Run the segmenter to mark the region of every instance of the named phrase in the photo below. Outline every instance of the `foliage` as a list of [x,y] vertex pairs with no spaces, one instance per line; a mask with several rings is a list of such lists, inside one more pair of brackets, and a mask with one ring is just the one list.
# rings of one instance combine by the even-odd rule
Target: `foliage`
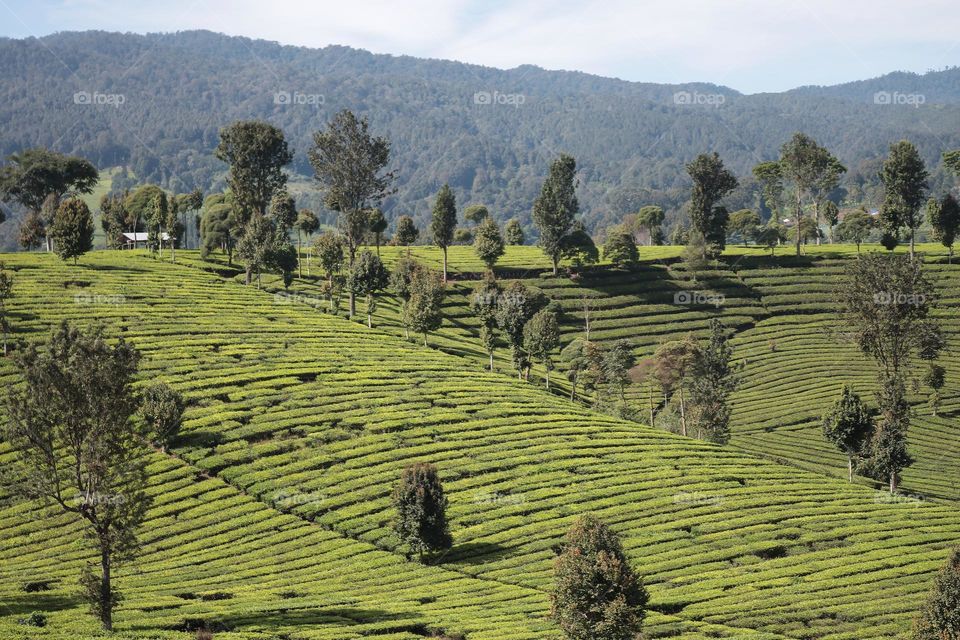
[[444,184],[438,192],[433,205],[430,229],[432,239],[434,244],[442,249],[444,257],[443,264],[443,278],[446,282],[447,274],[447,248],[452,242],[457,221],[457,214],[455,197],[448,184]]
[[557,314],[547,309],[541,309],[529,319],[523,328],[523,347],[530,358],[543,364],[546,371],[546,388],[550,387],[550,373],[554,368],[554,363],[551,354],[560,345],[560,332]]
[[470,300],[470,307],[480,324],[479,337],[489,358],[489,369],[493,371],[493,361],[496,344],[497,314],[498,303],[502,290],[492,273],[488,273],[474,290]]
[[844,384],[841,391],[841,395],[828,413],[824,415],[822,423],[824,436],[848,457],[848,466],[849,476],[848,481],[852,482],[855,458],[861,453],[873,430],[873,420],[867,407],[849,385]]
[[952,260],[954,243],[957,235],[960,230],[960,205],[954,196],[948,193],[939,201],[932,199],[928,202],[927,211],[927,218],[933,233],[933,239],[939,241],[943,246],[948,248],[950,259]]
[[415,243],[419,236],[419,231],[416,227],[412,218],[405,215],[399,217],[397,221],[397,230],[394,239],[396,243],[401,246],[409,246]]
[[521,224],[517,219],[513,218],[506,223],[504,231],[506,243],[510,245],[523,245],[525,241],[523,229]]
[[690,206],[692,227],[704,237],[710,255],[718,255],[725,247],[728,218],[727,210],[717,204],[739,185],[737,179],[724,165],[717,152],[711,155],[701,154],[685,167],[693,183]]
[[484,217],[476,229],[474,243],[474,249],[477,255],[484,263],[491,272],[498,259],[502,256],[505,250],[504,240],[496,223],[492,218]]
[[313,250],[318,259],[321,267],[326,274],[330,285],[332,286],[335,274],[341,269],[345,258],[343,242],[340,236],[333,232],[325,232],[316,238],[313,246]]
[[99,176],[95,166],[84,158],[69,156],[39,147],[34,147],[9,155],[5,166],[0,169],[0,199],[19,203],[30,211],[40,211],[45,200],[52,195],[58,204],[65,197],[91,193],[98,182]]
[[152,434],[155,443],[165,448],[169,447],[171,440],[178,432],[182,424],[183,414],[185,407],[183,397],[166,383],[159,382],[149,385],[144,389],[139,412]]
[[560,259],[568,250],[571,245],[566,238],[574,230],[573,226],[579,211],[579,204],[576,194],[576,162],[572,156],[562,154],[551,163],[549,173],[533,206],[533,221],[539,232],[539,245],[552,262],[554,275],[556,276]]
[[885,189],[884,205],[881,209],[881,223],[887,233],[896,234],[903,226],[908,229],[910,236],[910,254],[914,255],[915,234],[923,220],[919,212],[926,199],[928,172],[916,147],[910,141],[902,140],[891,145],[889,154],[882,167],[880,177]]
[[220,130],[220,142],[215,151],[216,158],[229,165],[227,183],[232,194],[237,220],[244,225],[255,214],[266,215],[268,206],[275,193],[284,189],[288,179],[282,168],[291,162],[293,156],[289,149],[283,133],[279,128],[263,121],[253,120],[240,120]]
[[639,255],[637,246],[631,234],[621,230],[611,230],[608,234],[606,241],[603,248],[603,254],[605,259],[614,265],[620,267],[628,267],[636,264],[639,259]]
[[915,623],[913,640],[960,640],[960,547],[952,551],[945,565],[936,576],[926,601]]
[[446,517],[447,502],[436,466],[421,462],[406,467],[393,494],[393,505],[397,512],[394,530],[402,544],[407,545],[411,553],[424,554],[448,549],[453,545]]
[[710,335],[708,341],[695,351],[691,366],[692,379],[690,388],[694,422],[698,431],[710,441],[720,444],[726,444],[730,437],[730,410],[728,402],[730,394],[740,385],[739,367],[731,362],[733,352],[723,323],[715,318],[710,321]]
[[547,300],[542,293],[532,291],[519,281],[513,281],[497,299],[496,317],[497,325],[507,337],[511,347],[511,355],[513,364],[519,375],[529,368],[528,354],[524,350],[524,326],[539,310],[546,306]]
[[70,198],[62,202],[56,213],[50,232],[57,254],[64,260],[72,259],[76,265],[78,257],[93,249],[94,227],[92,215],[84,201],[78,198]]
[[845,215],[842,221],[837,225],[835,233],[837,239],[843,242],[852,242],[856,245],[859,253],[860,246],[868,237],[873,227],[873,219],[866,211],[860,210],[856,210]]
[[431,270],[425,269],[415,269],[412,273],[409,288],[409,299],[403,310],[403,322],[410,330],[423,334],[424,344],[427,347],[427,337],[430,332],[440,327],[443,318],[442,311],[442,305],[445,292],[445,284],[440,274]]
[[375,295],[388,286],[390,279],[390,274],[378,256],[372,252],[364,250],[359,255],[353,266],[348,271],[346,284],[349,291],[357,295],[367,296],[367,321],[368,327],[372,327],[372,315],[375,309]]
[[569,233],[563,238],[561,248],[560,257],[569,260],[575,268],[599,262],[599,252],[592,238],[586,230],[582,223],[578,220],[573,223]]
[[484,221],[490,218],[489,210],[485,205],[479,204],[474,204],[467,207],[464,211],[464,219],[476,226],[480,225]]

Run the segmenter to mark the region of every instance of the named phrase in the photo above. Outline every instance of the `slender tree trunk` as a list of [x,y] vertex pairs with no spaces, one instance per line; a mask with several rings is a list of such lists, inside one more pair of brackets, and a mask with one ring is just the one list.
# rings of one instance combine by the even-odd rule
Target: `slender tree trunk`
[[443,282],[446,283],[447,281],[447,246],[442,247],[443,255]]
[[651,384],[649,387],[648,399],[649,403],[650,427],[655,427],[654,405],[653,400],[653,388]]
[[801,192],[798,185],[796,193],[796,212],[795,219],[796,241],[796,256],[801,256],[801,234],[800,225],[802,214],[802,207]]
[[913,262],[915,255],[915,229],[911,228],[910,243],[910,258]]
[[245,266],[245,284],[248,286],[252,284],[252,268],[249,266]]
[[821,245],[820,223],[820,219],[819,200],[815,204],[815,219],[817,227],[817,235],[816,241],[817,247]]
[[424,345],[425,347],[429,347],[427,337],[428,335],[426,331],[424,333],[423,331]]
[[367,299],[367,322],[368,328],[372,328],[372,315],[371,310],[372,300],[372,296],[368,294]]
[[101,572],[102,570],[100,590],[101,610],[100,618],[104,629],[111,632],[113,628],[112,617],[112,609],[113,605],[111,595],[111,561],[110,554],[105,545],[101,547]]
[[555,277],[558,273],[558,261],[559,263],[558,257],[554,256],[551,256],[552,260],[553,274]]
[[376,252],[378,259],[380,256],[380,236],[382,235],[378,231],[375,235],[376,248]]
[[302,269],[301,246],[301,232],[298,227],[297,244],[298,270],[298,277],[302,279]]
[[685,436],[687,435],[687,429],[685,411],[685,405],[684,392],[681,384],[679,391],[680,395],[680,403],[681,425],[682,435]]
[[550,388],[550,375],[549,368],[546,372],[545,378],[546,384],[546,389],[549,390]]
[[890,494],[894,494],[897,489],[897,472],[890,472],[889,486]]
[[494,369],[494,354],[492,350],[490,353],[489,351],[489,370],[492,372]]
[[848,482],[853,483],[853,457],[848,455]]

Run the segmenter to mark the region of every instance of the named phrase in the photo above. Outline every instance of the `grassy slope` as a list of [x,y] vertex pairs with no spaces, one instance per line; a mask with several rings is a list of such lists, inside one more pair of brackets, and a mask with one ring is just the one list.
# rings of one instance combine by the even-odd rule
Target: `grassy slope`
[[[892,638],[905,631],[933,572],[960,538],[960,517],[952,507],[887,501],[876,492],[597,414],[531,386],[479,371],[476,363],[413,344],[207,274],[129,253],[99,252],[74,269],[47,255],[4,256],[18,274],[13,324],[23,335],[41,335],[56,318],[98,319],[145,351],[144,379],[166,379],[191,400],[185,432],[171,459],[157,454],[151,462],[157,501],[144,534],[145,556],[120,573],[128,597],[117,622],[126,637],[188,637],[171,629],[202,619],[232,630],[219,638],[297,638],[421,638],[427,626],[468,633],[468,638],[555,638],[557,634],[545,620],[552,548],[576,514],[595,511],[623,534],[630,557],[649,583],[657,612],[649,620],[650,637],[805,638]],[[0,628],[9,637],[88,637],[95,629],[72,594],[77,567],[89,554],[69,543],[70,522],[31,521],[27,506],[0,509],[0,602],[8,608]],[[439,568],[404,562],[389,530],[391,486],[405,463],[422,458],[439,464],[449,493],[456,546]],[[54,610],[49,628],[37,631],[11,623],[33,609]],[[21,581],[57,579],[54,591],[29,595],[18,589]],[[124,296],[121,304],[88,304],[77,295]],[[3,363],[4,382],[11,383],[9,364]]]

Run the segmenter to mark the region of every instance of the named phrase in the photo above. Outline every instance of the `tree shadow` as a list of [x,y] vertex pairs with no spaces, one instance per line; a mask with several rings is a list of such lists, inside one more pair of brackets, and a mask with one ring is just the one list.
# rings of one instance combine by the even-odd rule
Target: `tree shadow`
[[504,557],[510,553],[510,549],[496,543],[482,542],[473,542],[456,545],[441,557],[431,562],[430,565],[446,565],[453,564],[476,565],[495,561]]
[[57,611],[75,608],[83,603],[79,597],[60,594],[48,594],[38,593],[12,597],[0,603],[0,613],[7,613],[13,615],[21,615],[28,614],[34,611]]
[[[244,627],[282,627],[324,625],[353,625],[379,623],[405,620],[409,616],[377,609],[366,609],[351,607],[321,607],[293,608],[279,607],[272,610],[244,613],[234,615],[190,616],[183,618],[175,624],[164,627],[165,630],[187,632],[194,632],[201,629],[218,632],[242,631]],[[135,625],[129,628],[135,630],[156,629],[149,625]],[[417,625],[414,619],[410,619],[408,627]]]

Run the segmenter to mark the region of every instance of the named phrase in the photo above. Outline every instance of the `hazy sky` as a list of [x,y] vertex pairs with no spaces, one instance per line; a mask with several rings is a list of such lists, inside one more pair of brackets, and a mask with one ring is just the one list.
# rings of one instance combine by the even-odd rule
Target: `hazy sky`
[[140,32],[173,31],[199,28],[305,46],[348,45],[377,52],[457,60],[505,68],[530,63],[550,69],[569,69],[639,81],[662,82],[706,81],[726,85],[744,92],[777,91],[808,84],[830,84],[873,77],[893,70],[924,71],[960,64],[960,2],[954,0],[666,0],[655,2],[620,0],[593,1],[543,0],[352,0],[341,1],[225,0],[0,0],[0,35],[18,37],[45,35],[57,31],[94,29]]

